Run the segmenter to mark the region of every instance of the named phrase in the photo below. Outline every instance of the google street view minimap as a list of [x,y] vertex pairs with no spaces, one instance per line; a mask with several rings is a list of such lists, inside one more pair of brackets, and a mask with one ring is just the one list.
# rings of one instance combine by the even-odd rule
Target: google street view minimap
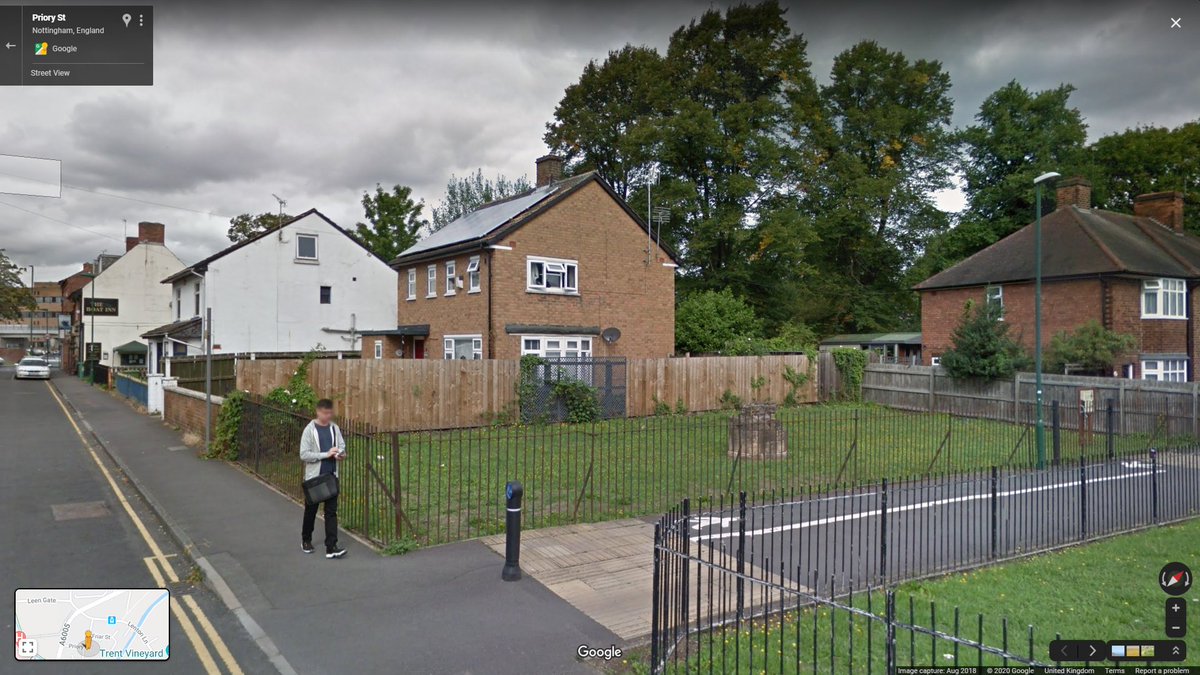
[[18,589],[15,593],[15,614],[17,658],[25,660],[164,660],[169,658],[169,592],[165,589],[148,588],[144,589]]

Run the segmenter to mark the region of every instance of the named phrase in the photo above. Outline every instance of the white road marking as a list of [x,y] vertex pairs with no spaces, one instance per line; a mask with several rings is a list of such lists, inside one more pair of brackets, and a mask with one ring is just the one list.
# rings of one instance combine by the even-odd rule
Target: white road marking
[[[744,534],[748,536],[770,535],[793,530],[826,525],[878,516],[880,512],[879,508],[866,511],[823,518],[807,521],[748,531]],[[896,506],[888,509],[889,514],[930,508],[952,504],[989,499],[992,495],[988,492]],[[997,492],[997,497],[1004,497],[1079,486],[1079,482],[1074,481],[1027,488]],[[1089,485],[1101,482],[1151,476],[1153,471],[1095,478],[1088,481]],[[691,536],[692,541],[701,541],[732,538],[738,536],[738,532],[726,532]],[[1159,468],[1160,474],[1165,472]]]

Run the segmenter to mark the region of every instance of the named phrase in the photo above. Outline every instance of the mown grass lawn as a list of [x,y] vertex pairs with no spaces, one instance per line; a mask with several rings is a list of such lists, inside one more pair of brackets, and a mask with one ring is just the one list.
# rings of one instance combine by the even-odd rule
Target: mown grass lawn
[[[1165,526],[982,569],[899,586],[895,605],[899,622],[930,627],[999,648],[1003,647],[1006,618],[1008,651],[1029,657],[1030,629],[1033,625],[1033,658],[1047,663],[1049,643],[1059,635],[1066,639],[1164,639],[1164,596],[1157,583],[1158,572],[1168,561],[1200,561],[1200,518],[1180,524]],[[689,656],[667,670],[673,673],[807,673],[816,671],[826,673],[887,672],[883,622],[852,616],[848,611],[807,608],[764,623],[744,624],[742,630],[702,635],[690,645]],[[899,665],[1003,665],[1003,659],[968,648],[901,629],[897,631],[897,656]],[[842,600],[883,617],[884,596],[877,592]],[[646,650],[638,649],[613,668],[618,672],[648,672]],[[1190,665],[1200,664],[1199,641],[1189,635]],[[1193,613],[1200,612],[1200,597],[1193,592],[1185,596]],[[983,639],[978,637],[982,613]],[[959,621],[957,632],[954,621],[956,607]]]
[[[687,497],[697,510],[719,495],[799,491],[948,472],[984,470],[991,466],[1028,467],[1035,461],[1034,433],[1029,425],[895,410],[872,405],[838,404],[781,409],[776,416],[787,435],[788,456],[784,459],[738,459],[729,455],[730,412],[623,419],[584,424],[497,426],[437,432],[412,432],[393,435],[349,436],[350,458],[343,466],[343,523],[370,532],[379,541],[407,538],[430,544],[501,532],[504,524],[504,484],[516,479],[525,485],[524,525],[530,527],[661,514]],[[1102,432],[1082,438],[1074,431],[1062,430],[1059,447],[1063,461],[1076,461],[1081,454],[1102,458],[1108,450]],[[288,482],[298,475],[292,447],[284,441],[277,452],[259,460],[259,474]],[[1118,455],[1144,452],[1147,446],[1171,442],[1142,435],[1115,436],[1114,449]],[[387,493],[400,499],[404,518],[398,531]]]

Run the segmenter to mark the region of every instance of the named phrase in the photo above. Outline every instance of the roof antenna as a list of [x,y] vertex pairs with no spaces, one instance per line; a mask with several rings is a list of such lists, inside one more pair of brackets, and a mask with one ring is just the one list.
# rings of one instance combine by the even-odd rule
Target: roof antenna
[[279,215],[276,227],[278,240],[282,242],[282,234],[281,229],[284,217],[284,208],[288,202],[272,192],[272,195],[277,201],[279,205]]
[[656,184],[658,180],[658,168],[656,165],[648,168],[646,178],[647,200],[647,217],[646,221],[647,237],[646,258],[645,263],[648,267],[651,263],[652,241],[652,201],[651,197],[652,189],[652,185]]

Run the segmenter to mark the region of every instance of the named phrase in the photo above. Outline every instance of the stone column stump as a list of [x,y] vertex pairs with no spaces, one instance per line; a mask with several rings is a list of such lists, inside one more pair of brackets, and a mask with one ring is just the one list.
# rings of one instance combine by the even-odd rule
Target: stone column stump
[[781,421],[775,419],[776,405],[767,403],[746,404],[737,415],[729,419],[728,442],[728,457],[754,460],[765,459],[782,459],[787,457],[787,432]]

